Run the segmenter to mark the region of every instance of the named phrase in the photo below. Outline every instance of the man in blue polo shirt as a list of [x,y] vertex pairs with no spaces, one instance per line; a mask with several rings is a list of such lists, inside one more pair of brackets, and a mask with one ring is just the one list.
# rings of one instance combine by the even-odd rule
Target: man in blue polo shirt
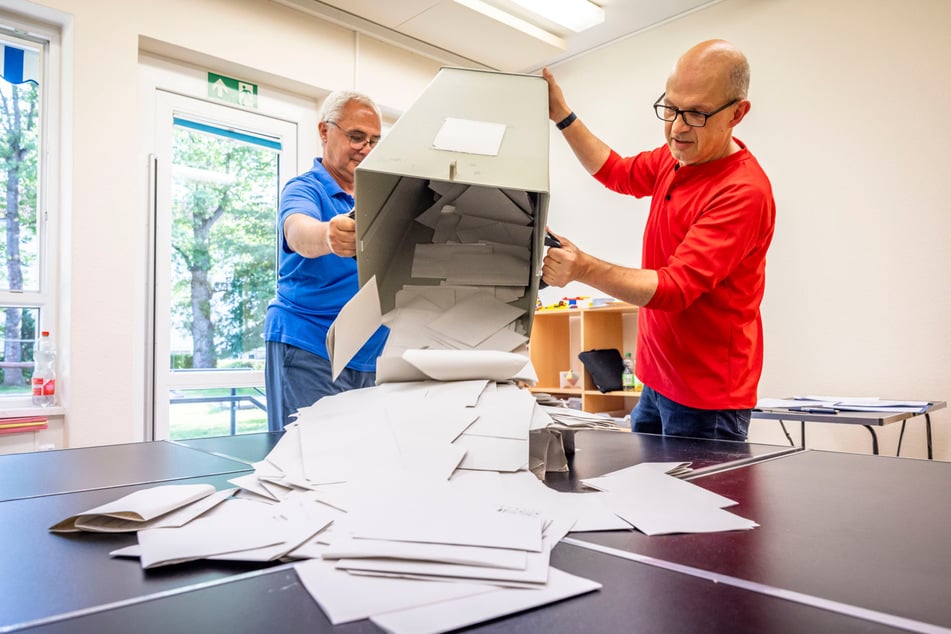
[[369,97],[353,91],[337,91],[326,98],[321,109],[318,128],[324,157],[315,159],[312,169],[289,181],[282,192],[278,222],[281,230],[281,246],[277,295],[268,308],[265,327],[266,355],[266,381],[269,431],[279,431],[292,421],[289,415],[325,396],[348,390],[374,385],[376,361],[384,345],[389,330],[382,326],[354,357],[340,376],[334,382],[325,342],[328,329],[342,308],[358,290],[355,221],[347,215],[354,207],[355,169],[379,140],[381,131],[380,109]]

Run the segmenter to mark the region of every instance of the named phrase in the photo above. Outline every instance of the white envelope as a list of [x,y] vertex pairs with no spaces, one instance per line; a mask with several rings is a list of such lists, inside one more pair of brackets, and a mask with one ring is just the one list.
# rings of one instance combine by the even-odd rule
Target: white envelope
[[566,573],[551,567],[548,584],[536,589],[498,589],[494,591],[451,600],[447,600],[416,608],[382,614],[370,617],[372,622],[391,634],[432,634],[454,630],[600,589],[600,583]]
[[[375,275],[346,303],[331,325],[326,338],[326,346],[332,365],[332,377],[335,381],[349,362],[382,324],[382,317]],[[346,324],[346,328],[337,328],[338,322]]]
[[86,521],[91,516],[99,515],[140,522],[150,520],[205,497],[215,492],[215,486],[207,484],[180,485],[162,485],[136,491],[116,500],[72,516],[52,526],[49,530],[53,532],[74,532],[81,529],[75,525],[77,520]]
[[371,616],[439,602],[494,590],[492,586],[472,583],[425,581],[352,575],[344,571],[335,569],[333,562],[315,559],[296,564],[295,569],[301,582],[334,625],[367,618]]

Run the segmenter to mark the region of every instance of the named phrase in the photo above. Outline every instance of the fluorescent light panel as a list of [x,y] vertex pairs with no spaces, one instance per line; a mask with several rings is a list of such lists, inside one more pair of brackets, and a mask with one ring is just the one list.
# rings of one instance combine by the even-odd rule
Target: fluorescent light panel
[[453,0],[457,3],[535,38],[561,50],[567,50],[567,43],[564,39],[504,11],[481,0]]
[[579,32],[604,22],[604,10],[600,7],[587,0],[508,0],[511,2],[550,21],[560,25],[574,32]]

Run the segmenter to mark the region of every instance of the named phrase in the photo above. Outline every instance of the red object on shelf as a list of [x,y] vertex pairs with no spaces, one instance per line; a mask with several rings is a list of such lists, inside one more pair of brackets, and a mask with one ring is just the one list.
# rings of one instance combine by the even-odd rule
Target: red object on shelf
[[0,434],[16,433],[23,432],[36,431],[48,428],[48,422],[46,416],[19,416],[21,417],[0,418]]

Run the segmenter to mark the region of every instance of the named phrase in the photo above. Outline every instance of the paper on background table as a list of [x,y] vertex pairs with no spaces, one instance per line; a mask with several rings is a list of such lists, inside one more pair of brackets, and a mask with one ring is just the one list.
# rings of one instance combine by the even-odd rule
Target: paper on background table
[[332,364],[333,379],[336,380],[349,362],[382,324],[382,317],[376,279],[374,275],[363,286],[344,306],[328,330],[326,345]]
[[852,397],[812,395],[788,399],[768,398],[758,399],[756,409],[788,409],[793,411],[803,410],[807,411],[812,408],[818,408],[843,411],[851,411],[875,413],[922,413],[926,412],[931,403],[927,401],[901,400],[886,400],[875,397]]

